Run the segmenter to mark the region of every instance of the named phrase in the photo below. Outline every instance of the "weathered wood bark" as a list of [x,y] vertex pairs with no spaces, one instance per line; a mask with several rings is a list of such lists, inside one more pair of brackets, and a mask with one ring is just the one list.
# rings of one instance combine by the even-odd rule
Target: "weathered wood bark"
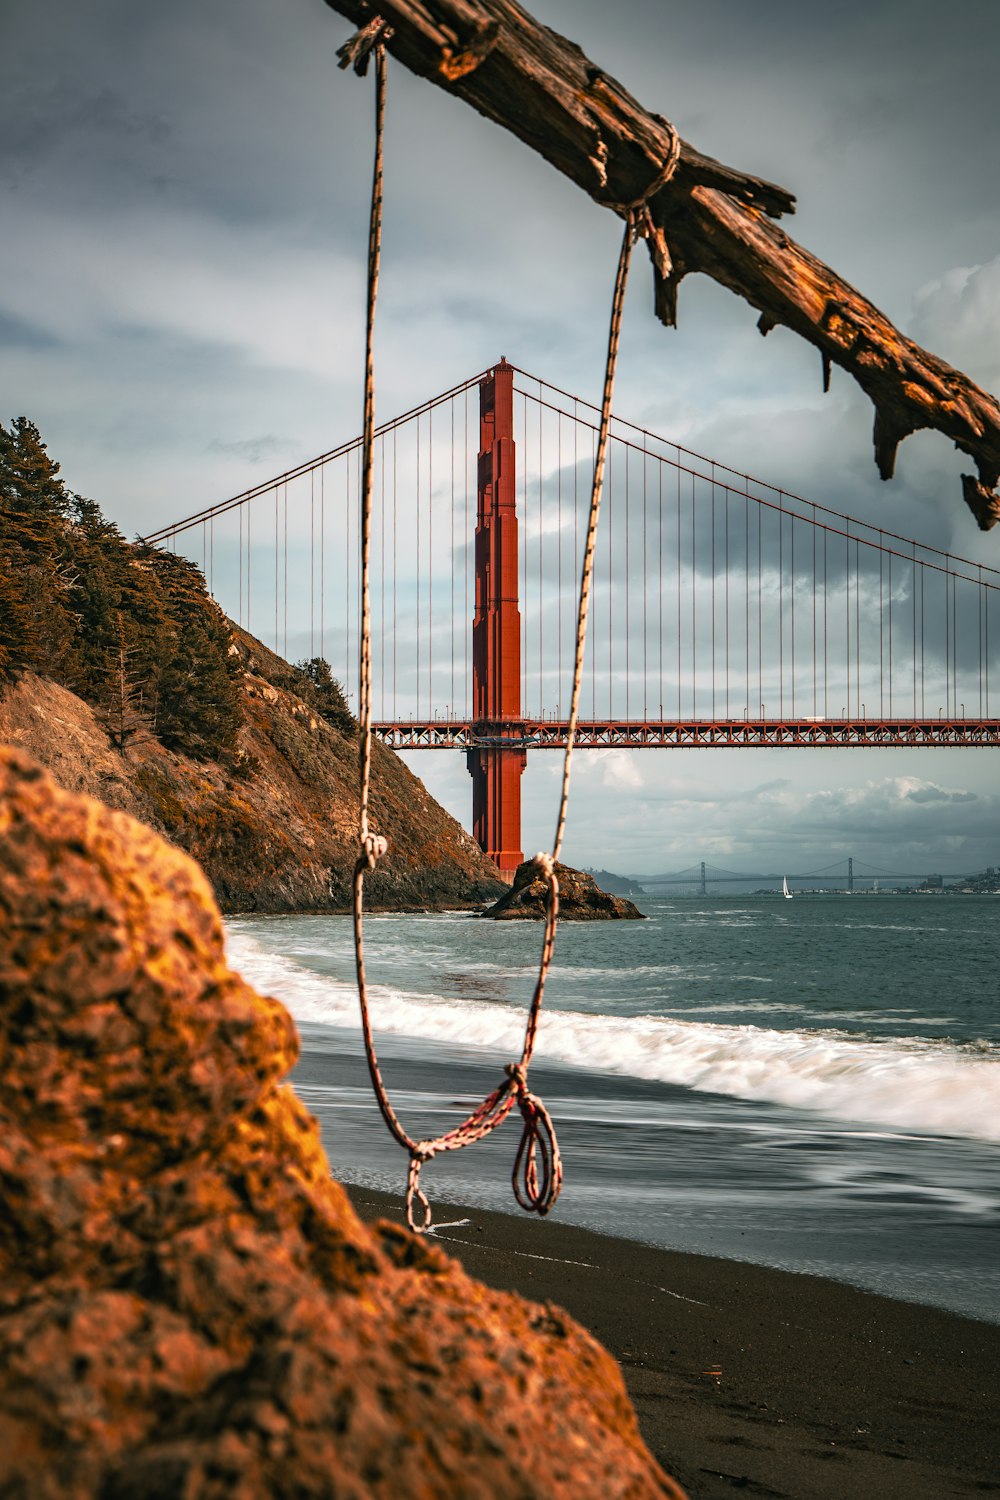
[[[782,323],[819,348],[825,390],[831,364],[838,364],[859,382],[875,406],[874,442],[876,463],[884,480],[892,476],[898,443],[918,428],[938,429],[974,460],[979,476],[962,475],[962,495],[984,531],[1000,521],[1000,403],[960,372],[902,335],[876,307],[813,255],[790,239],[772,220],[794,210],[794,196],[785,189],[719,163],[683,141],[675,176],[650,199],[646,239],[654,269],[656,313],[667,326],[676,323],[678,286],[685,275],[703,271],[759,309],[762,334]],[[650,190],[670,149],[673,128],[658,114],[648,111],[569,40],[541,25],[511,0],[328,0],[327,5],[361,26],[378,13],[394,29],[387,48],[399,61],[513,132],[600,203],[619,213]]]

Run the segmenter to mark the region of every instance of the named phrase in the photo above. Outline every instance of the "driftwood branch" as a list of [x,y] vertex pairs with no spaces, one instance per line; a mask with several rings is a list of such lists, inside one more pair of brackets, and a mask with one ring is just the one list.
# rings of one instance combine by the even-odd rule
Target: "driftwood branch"
[[[875,407],[874,442],[876,463],[884,480],[892,476],[898,443],[919,428],[937,429],[974,460],[978,476],[962,475],[962,495],[984,531],[1000,521],[1000,403],[961,373],[902,335],[882,313],[828,267],[788,237],[774,221],[794,209],[794,196],[786,189],[719,163],[682,140],[677,170],[649,200],[644,230],[654,271],[656,313],[667,326],[676,324],[678,287],[685,275],[702,271],[758,308],[761,334],[783,324],[817,347],[821,355],[823,388],[828,389],[831,364],[839,365],[859,383]],[[664,117],[646,110],[615,80],[596,67],[575,44],[538,23],[511,0],[351,0],[325,0],[329,6],[363,28],[377,14],[392,28],[387,50],[401,62],[514,133],[601,204],[617,211],[647,195],[670,151],[675,132]]]

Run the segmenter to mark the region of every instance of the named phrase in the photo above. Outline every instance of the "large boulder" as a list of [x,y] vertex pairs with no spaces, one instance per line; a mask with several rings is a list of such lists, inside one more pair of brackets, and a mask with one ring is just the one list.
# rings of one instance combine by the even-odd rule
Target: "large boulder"
[[[557,862],[554,867],[559,883],[559,917],[568,920],[643,920],[644,916],[632,901],[601,889],[592,875]],[[544,919],[548,890],[547,883],[532,859],[518,865],[511,888],[480,915],[497,920]]]
[[295,1027],[279,1002],[259,996],[225,965],[221,921],[207,882],[192,861],[124,814],[61,790],[28,758],[0,749],[0,1494],[21,1500],[190,1500],[312,1497],[680,1496],[644,1446],[617,1367],[604,1350],[558,1309],[487,1290],[436,1248],[387,1223],[365,1228],[330,1173],[315,1123],[282,1080],[297,1056]]

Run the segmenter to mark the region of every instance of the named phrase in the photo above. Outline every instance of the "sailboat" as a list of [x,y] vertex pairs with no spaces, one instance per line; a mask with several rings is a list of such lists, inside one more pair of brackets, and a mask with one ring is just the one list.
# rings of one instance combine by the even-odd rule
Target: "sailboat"
[[782,887],[783,895],[786,899],[792,899],[792,894],[789,890],[788,886],[787,877],[783,875],[783,883]]

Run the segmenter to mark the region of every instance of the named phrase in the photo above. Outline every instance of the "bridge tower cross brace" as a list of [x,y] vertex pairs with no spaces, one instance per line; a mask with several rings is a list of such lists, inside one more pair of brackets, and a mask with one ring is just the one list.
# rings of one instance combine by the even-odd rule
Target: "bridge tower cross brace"
[[470,750],[466,759],[473,782],[473,833],[484,852],[495,861],[504,877],[511,880],[523,857],[521,846],[521,778],[527,758],[523,748],[503,748],[503,739],[521,740],[521,643],[518,589],[518,525],[516,511],[516,460],[513,425],[513,369],[504,358],[480,382],[480,441],[477,475],[477,522],[475,536],[475,612],[472,627],[473,663],[473,715],[478,732],[495,743],[489,747]]

